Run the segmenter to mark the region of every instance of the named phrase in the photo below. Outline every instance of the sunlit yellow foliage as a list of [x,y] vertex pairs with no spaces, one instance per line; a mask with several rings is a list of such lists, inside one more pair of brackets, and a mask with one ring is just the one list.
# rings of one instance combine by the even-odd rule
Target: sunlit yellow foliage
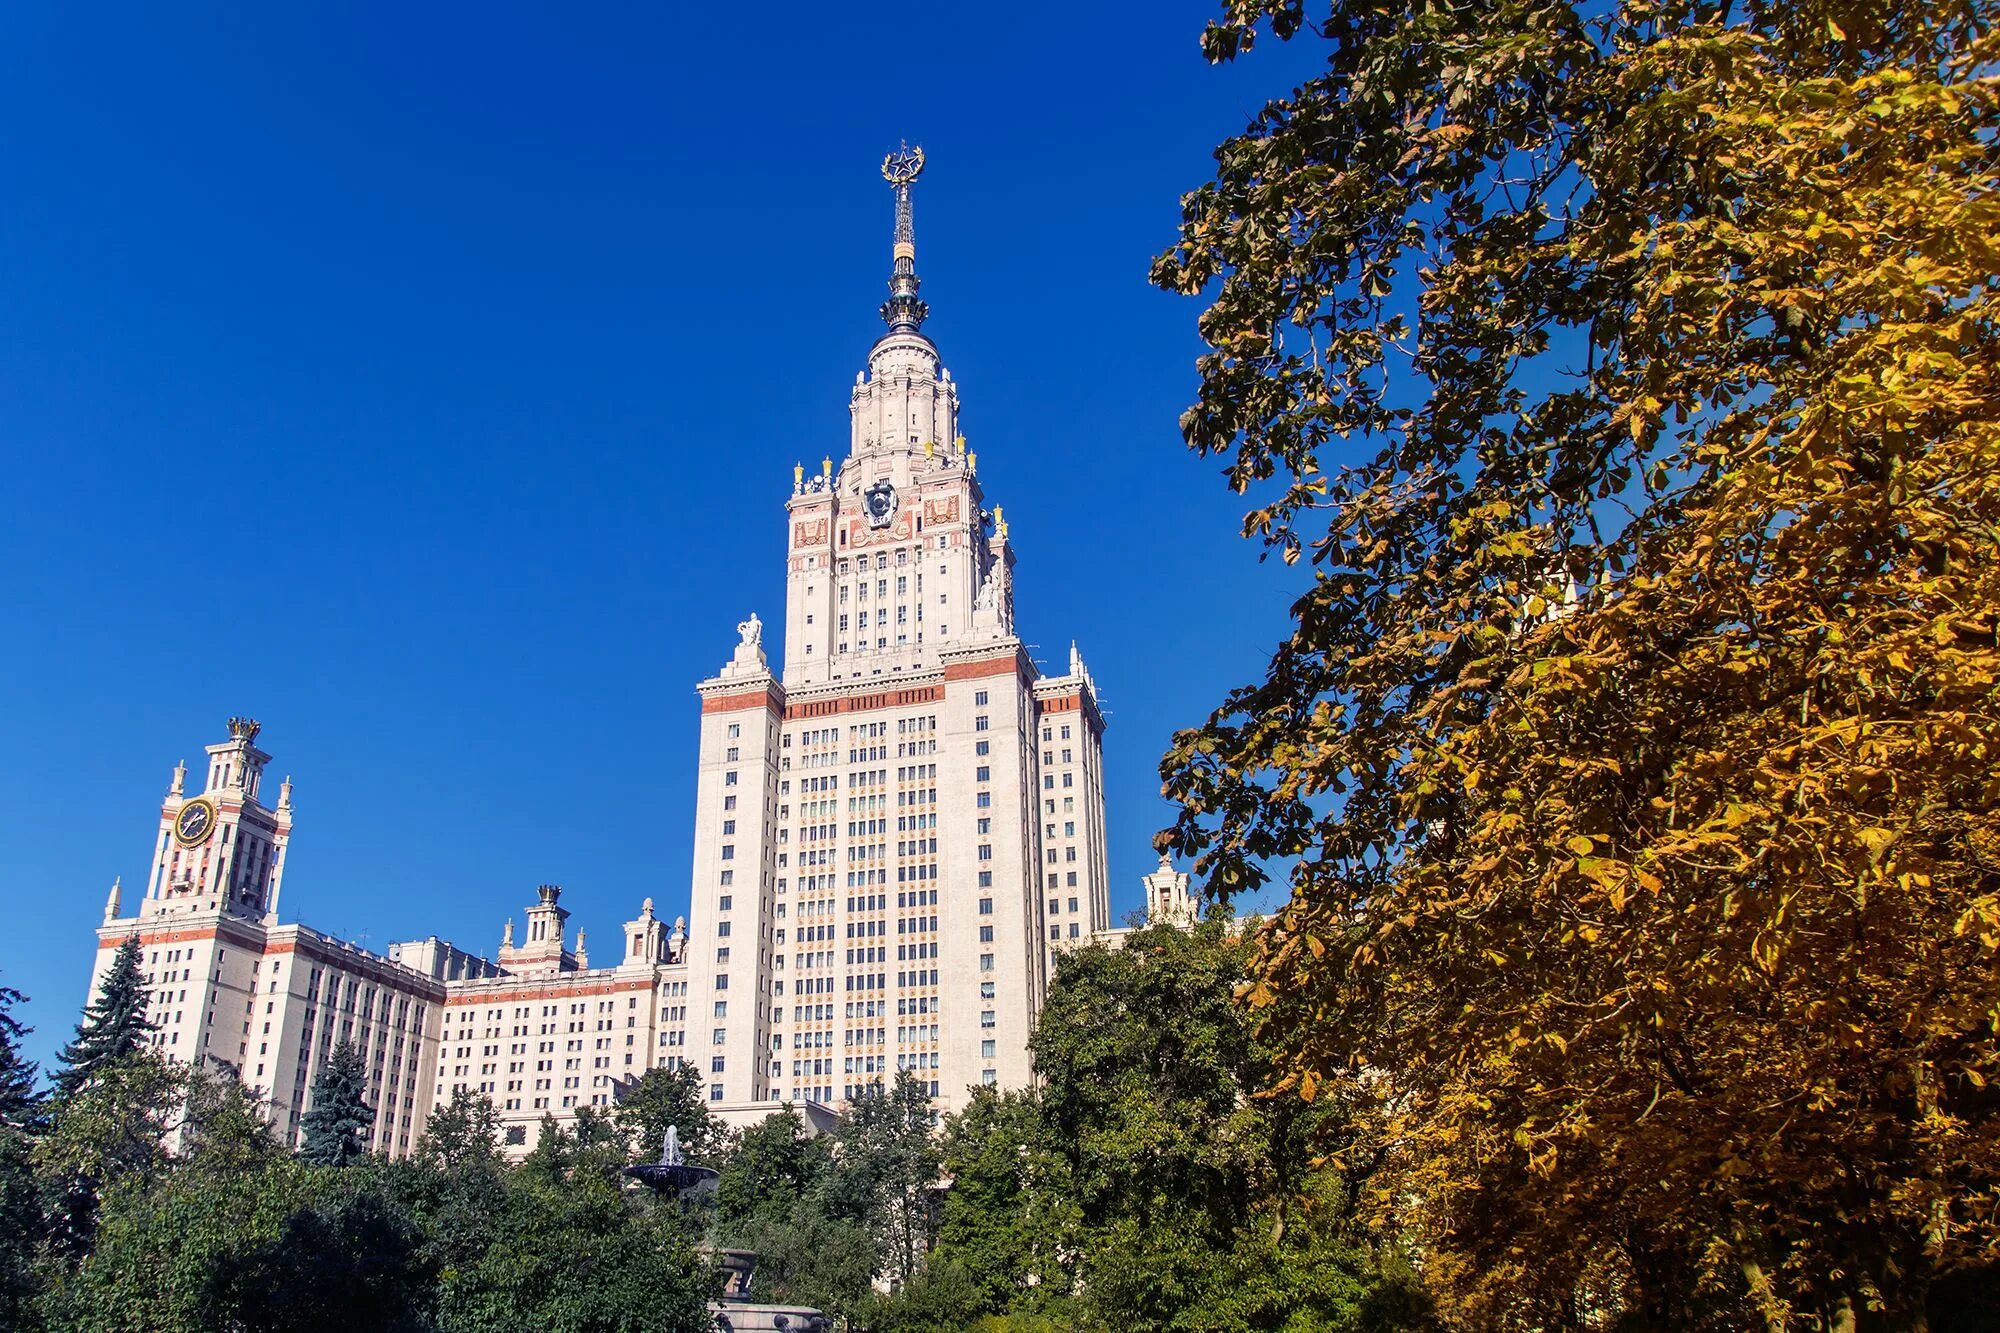
[[[1356,1080],[1382,1095],[1394,1170],[1377,1206],[1415,1220],[1459,1319],[1512,1327],[1591,1327],[1622,1314],[1652,1328],[1913,1326],[1932,1276],[2000,1253],[2000,816],[2000,171],[2000,54],[1982,4],[1598,7],[1501,1],[1341,8],[1315,20],[1330,66],[1219,151],[1217,181],[1188,197],[1181,244],[1156,264],[1156,281],[1210,293],[1201,397],[1183,427],[1257,503],[1245,531],[1318,568],[1269,674],[1178,741],[1163,770],[1184,814],[1168,836],[1225,894],[1287,864],[1292,898],[1265,935],[1259,980],[1245,994],[1292,1056],[1285,1096]],[[1302,34],[1297,5],[1243,1],[1208,35],[1211,55],[1233,59],[1263,27]]]

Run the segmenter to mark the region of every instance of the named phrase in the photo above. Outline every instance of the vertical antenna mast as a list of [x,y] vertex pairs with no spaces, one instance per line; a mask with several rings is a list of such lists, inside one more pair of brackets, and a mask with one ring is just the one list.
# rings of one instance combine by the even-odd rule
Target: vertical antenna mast
[[919,298],[920,281],[915,270],[914,230],[911,187],[924,168],[925,158],[922,147],[912,148],[905,143],[897,150],[884,157],[881,173],[895,190],[896,209],[892,276],[889,283],[891,295],[879,312],[892,333],[918,333],[928,313],[927,304]]

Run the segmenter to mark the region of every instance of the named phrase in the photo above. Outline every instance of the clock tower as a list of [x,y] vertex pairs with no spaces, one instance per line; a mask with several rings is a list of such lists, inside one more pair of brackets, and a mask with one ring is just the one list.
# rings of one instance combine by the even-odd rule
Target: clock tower
[[261,784],[270,756],[254,746],[260,727],[255,720],[233,716],[228,720],[229,740],[207,747],[208,769],[201,791],[188,795],[186,765],[177,765],[160,813],[160,827],[141,916],[213,911],[260,920],[275,920],[286,849],[292,824],[291,782],[283,781],[275,808],[262,804]]

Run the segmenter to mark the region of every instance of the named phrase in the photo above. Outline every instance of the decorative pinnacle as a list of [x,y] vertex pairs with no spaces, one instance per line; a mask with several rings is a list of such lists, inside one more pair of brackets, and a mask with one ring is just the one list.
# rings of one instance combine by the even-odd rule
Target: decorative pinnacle
[[915,271],[915,253],[911,187],[923,170],[926,158],[921,147],[912,148],[905,142],[898,150],[885,156],[882,166],[883,177],[895,190],[896,210],[892,277],[889,283],[891,297],[881,308],[880,314],[893,333],[917,333],[928,314],[927,304],[918,297],[920,282]]
[[245,717],[230,717],[228,721],[228,730],[232,739],[254,742],[261,728],[257,720]]

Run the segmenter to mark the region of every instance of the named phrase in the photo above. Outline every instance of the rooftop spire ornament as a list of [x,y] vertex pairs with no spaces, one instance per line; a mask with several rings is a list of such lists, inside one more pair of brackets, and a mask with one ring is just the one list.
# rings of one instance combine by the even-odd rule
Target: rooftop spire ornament
[[921,174],[926,160],[921,147],[912,148],[905,142],[899,149],[885,156],[881,168],[884,179],[894,187],[896,207],[892,278],[889,283],[891,298],[881,306],[881,315],[892,334],[918,333],[928,313],[927,305],[918,296],[920,282],[915,271],[915,253],[911,187]]

